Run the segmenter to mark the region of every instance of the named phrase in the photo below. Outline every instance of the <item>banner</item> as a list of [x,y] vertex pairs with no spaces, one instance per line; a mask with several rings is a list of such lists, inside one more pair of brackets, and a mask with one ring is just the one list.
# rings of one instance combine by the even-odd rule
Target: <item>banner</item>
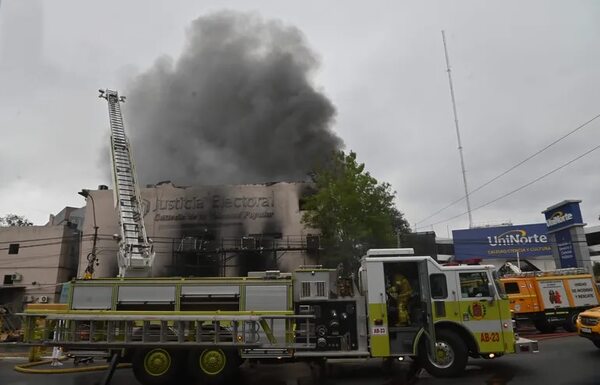
[[588,278],[583,278],[581,279],[570,279],[569,282],[570,289],[573,297],[575,307],[586,306],[598,306],[598,301],[594,289],[592,279]]
[[520,258],[528,258],[546,256],[552,256],[552,250],[548,241],[547,231],[545,223],[510,226],[493,227],[459,230],[453,230],[453,240],[456,260],[462,260],[475,258],[490,259],[515,259],[518,252]]
[[545,280],[543,281],[539,281],[540,295],[541,295],[546,309],[559,308],[569,307],[569,301],[567,297],[566,291],[562,280]]

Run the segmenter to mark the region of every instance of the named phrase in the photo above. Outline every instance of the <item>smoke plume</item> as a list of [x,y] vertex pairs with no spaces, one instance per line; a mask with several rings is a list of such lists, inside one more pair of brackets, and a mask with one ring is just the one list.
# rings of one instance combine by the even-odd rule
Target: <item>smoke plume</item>
[[159,58],[150,70],[136,78],[129,88],[126,119],[140,182],[151,183],[166,179],[183,184],[220,184],[253,183],[286,180],[303,180],[314,165],[328,158],[331,152],[342,146],[342,141],[330,129],[336,111],[331,102],[312,83],[311,77],[319,62],[299,30],[276,21],[265,21],[255,15],[232,12],[221,12],[196,19],[189,28],[186,45],[180,57],[174,60],[168,57]]

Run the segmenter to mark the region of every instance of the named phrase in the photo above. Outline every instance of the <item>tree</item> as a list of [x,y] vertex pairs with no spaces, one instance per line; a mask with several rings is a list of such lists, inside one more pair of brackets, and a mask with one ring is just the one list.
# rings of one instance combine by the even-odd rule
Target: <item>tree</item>
[[395,193],[388,183],[380,183],[366,171],[363,163],[358,163],[354,152],[346,153],[340,151],[335,153],[328,165],[315,172],[312,176],[317,192],[305,198],[303,221],[306,225],[321,231],[321,246],[324,248],[321,263],[333,268],[340,263],[349,271],[355,271],[361,257],[370,248],[395,247],[398,233],[408,233],[409,226],[403,215],[394,205]]
[[7,214],[7,215],[0,217],[0,227],[16,227],[31,226],[34,224],[26,218],[26,217],[14,214]]

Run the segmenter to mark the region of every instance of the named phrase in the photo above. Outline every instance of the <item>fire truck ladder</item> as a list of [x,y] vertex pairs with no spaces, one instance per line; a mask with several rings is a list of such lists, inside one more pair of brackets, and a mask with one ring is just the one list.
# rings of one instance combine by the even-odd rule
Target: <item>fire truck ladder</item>
[[111,141],[112,167],[114,182],[114,196],[119,215],[120,235],[118,258],[119,277],[150,277],[154,253],[152,245],[146,234],[141,207],[141,201],[138,186],[136,182],[135,170],[129,142],[126,136],[120,107],[120,103],[126,101],[124,96],[119,97],[118,92],[106,89],[100,91],[99,97],[107,99],[111,132]]

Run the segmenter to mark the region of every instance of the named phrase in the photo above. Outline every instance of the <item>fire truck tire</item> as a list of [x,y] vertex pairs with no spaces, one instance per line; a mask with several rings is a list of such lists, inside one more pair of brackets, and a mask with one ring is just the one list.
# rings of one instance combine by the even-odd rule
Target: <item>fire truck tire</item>
[[144,385],[169,385],[176,382],[181,372],[181,353],[177,351],[161,348],[152,348],[148,349],[136,349],[133,354],[132,359],[132,364],[134,375],[139,382]]
[[568,316],[563,325],[563,328],[568,332],[577,332],[576,321],[579,313],[575,312],[571,312]]
[[464,340],[456,333],[450,330],[442,329],[436,331],[436,355],[438,359],[434,360],[430,353],[428,355],[428,350],[425,344],[422,344],[419,353],[421,363],[428,373],[436,377],[455,377],[463,373],[468,360],[468,349]]
[[188,357],[188,375],[203,384],[214,385],[228,384],[233,381],[235,376],[239,372],[240,359],[239,354],[234,350],[223,349],[214,347],[203,349],[195,349],[189,352]]
[[540,319],[534,320],[534,325],[536,329],[542,333],[552,333],[556,330],[556,326],[552,324],[551,324],[545,319]]

